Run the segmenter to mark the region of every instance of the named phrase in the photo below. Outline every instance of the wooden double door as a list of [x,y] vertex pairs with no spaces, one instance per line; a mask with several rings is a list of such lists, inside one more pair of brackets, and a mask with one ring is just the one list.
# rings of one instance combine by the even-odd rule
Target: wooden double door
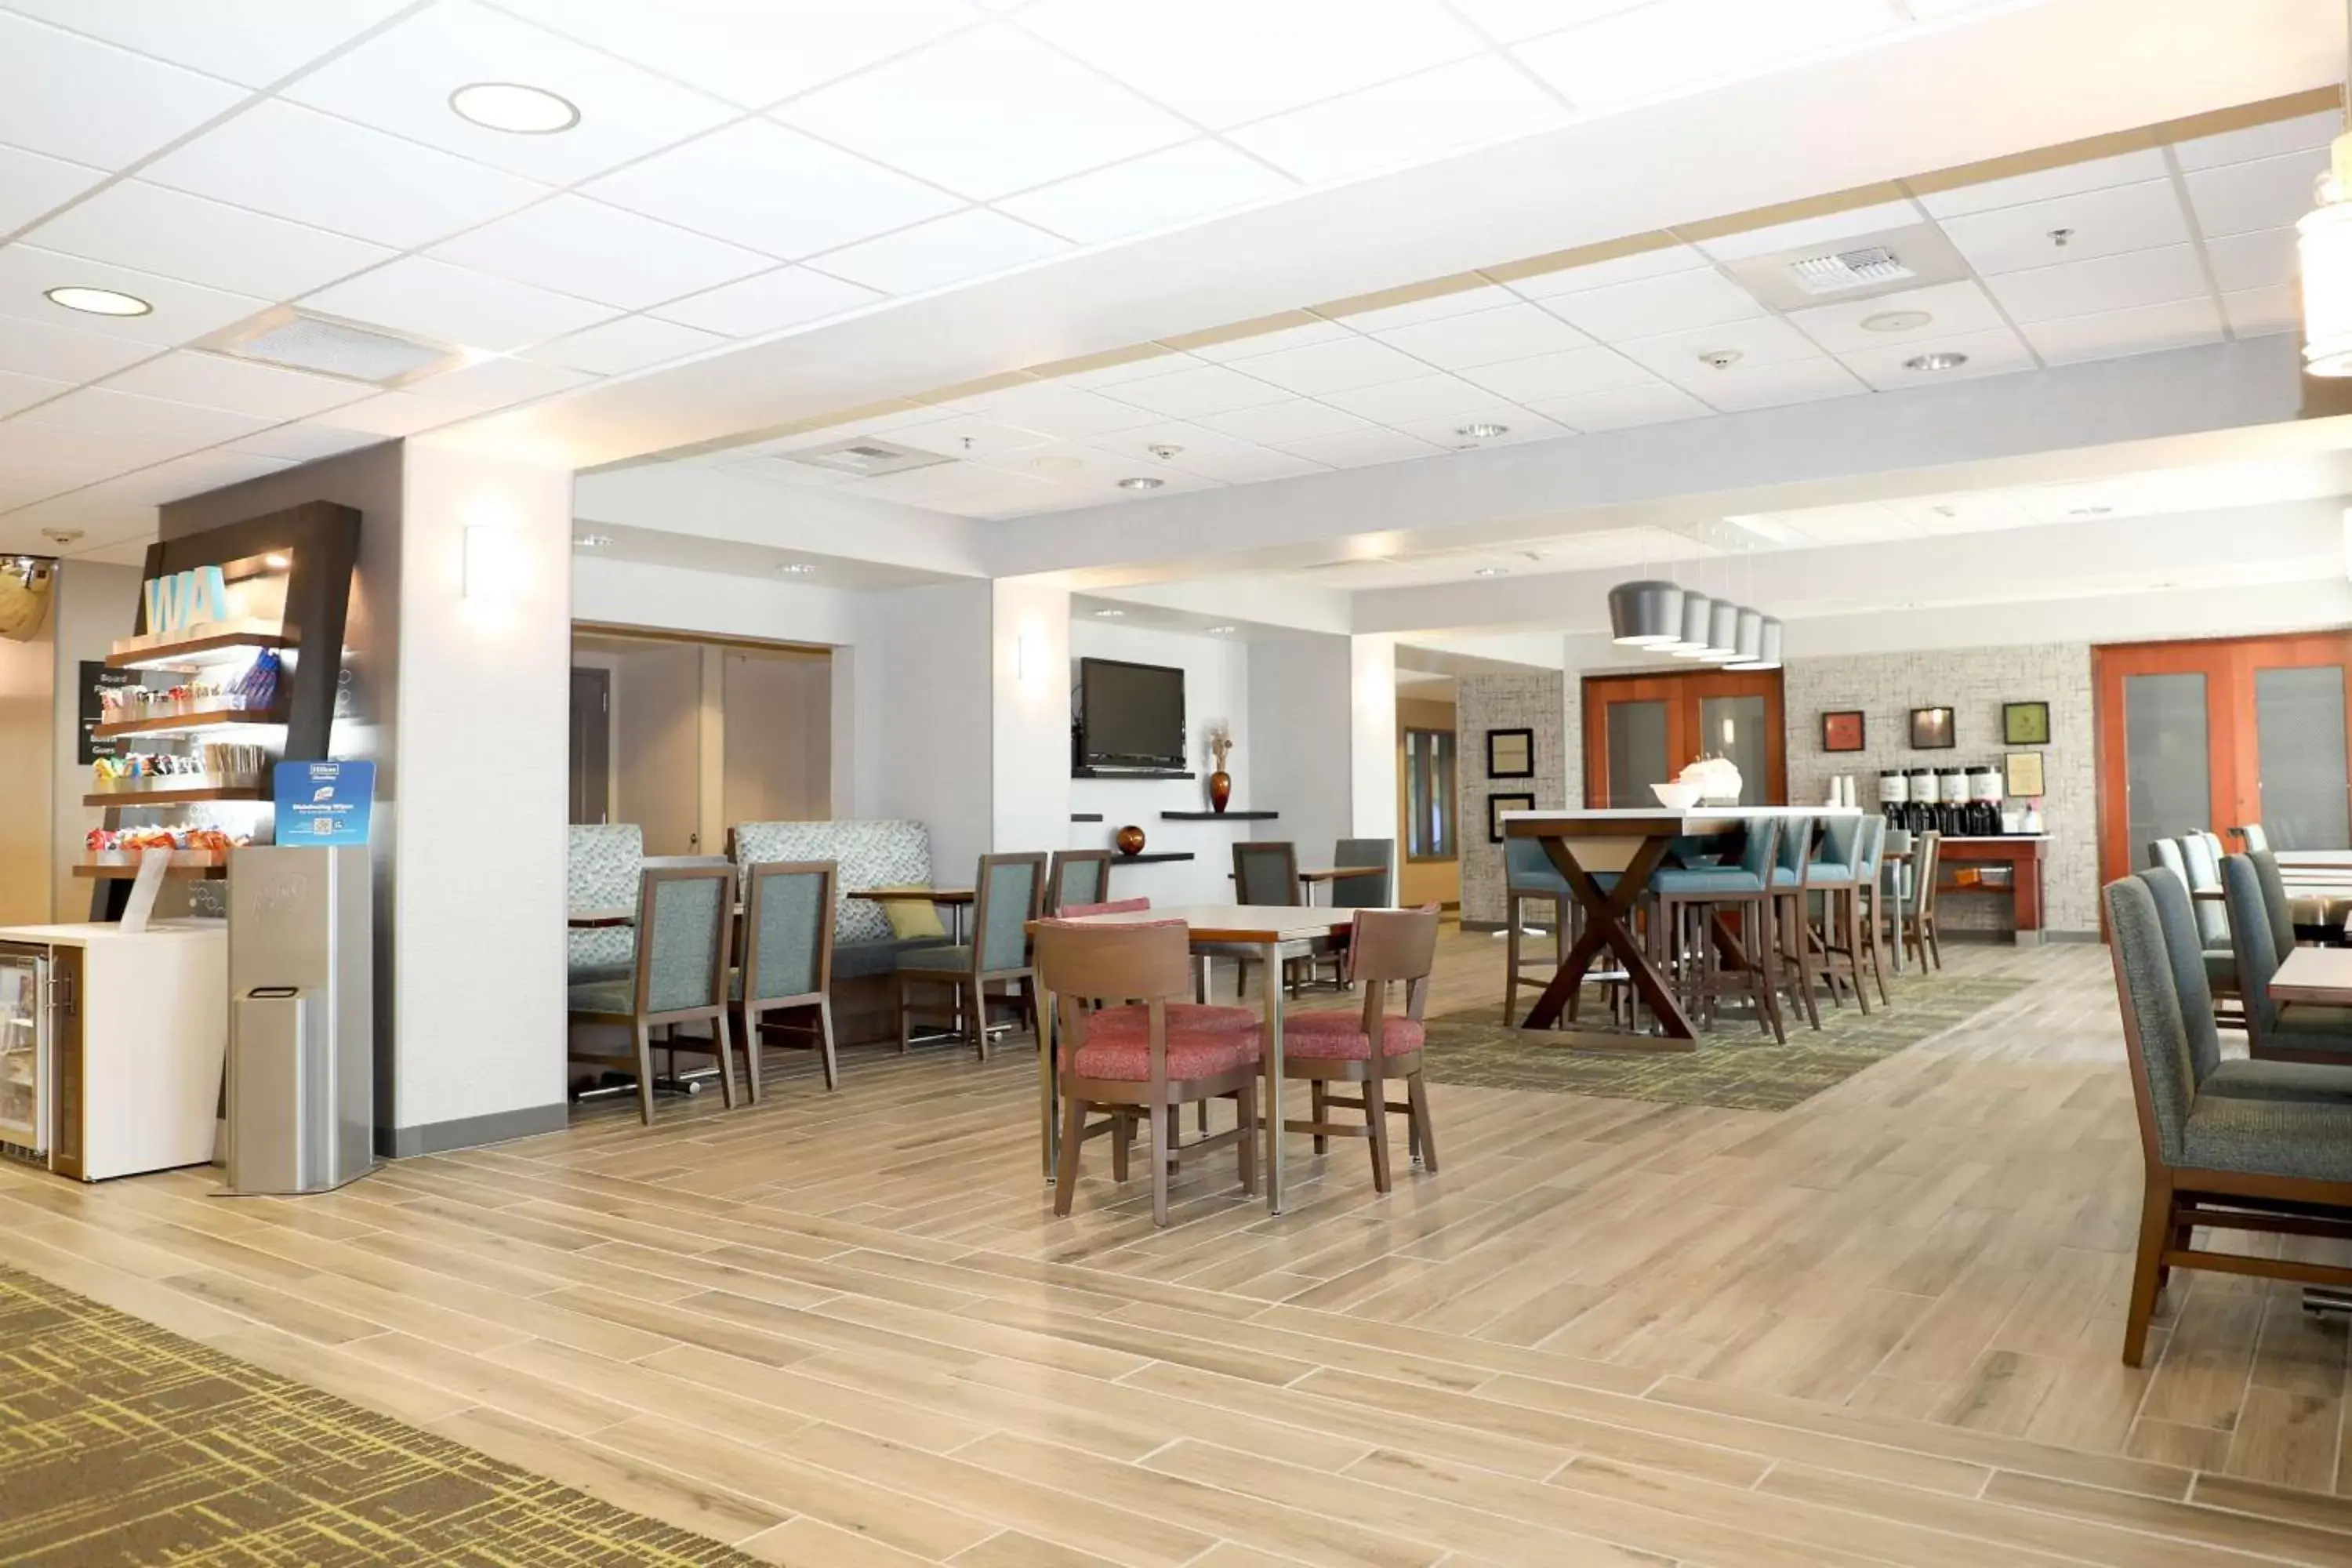
[[1786,741],[1780,670],[1738,671],[1702,668],[1637,675],[1587,678],[1582,683],[1586,805],[1593,807],[1655,806],[1650,785],[1674,779],[1686,764],[1705,755],[1727,756],[1742,772],[1741,805],[1759,805],[1787,803]]
[[2152,840],[2208,829],[2222,834],[2229,848],[2242,847],[2229,833],[2243,824],[2260,823],[2275,850],[2352,849],[2352,632],[2117,645],[2092,650],[2098,738],[2099,835],[2103,881],[2147,867]]

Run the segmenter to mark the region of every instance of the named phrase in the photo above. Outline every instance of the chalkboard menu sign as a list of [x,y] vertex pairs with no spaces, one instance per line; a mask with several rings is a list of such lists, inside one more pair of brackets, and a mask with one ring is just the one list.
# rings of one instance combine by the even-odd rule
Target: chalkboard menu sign
[[93,730],[103,721],[102,694],[107,690],[123,689],[142,683],[138,671],[109,669],[102,660],[83,660],[79,662],[79,761],[84,767],[100,758],[110,758],[121,753],[121,742],[94,739]]

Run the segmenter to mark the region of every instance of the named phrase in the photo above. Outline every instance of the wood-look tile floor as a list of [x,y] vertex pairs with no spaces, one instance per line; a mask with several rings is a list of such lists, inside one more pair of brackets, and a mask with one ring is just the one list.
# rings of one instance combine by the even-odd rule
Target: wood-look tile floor
[[[1034,1144],[1034,1054],[849,1052],[835,1095],[792,1053],[775,1053],[761,1107],[667,1101],[650,1131],[617,1106],[547,1138],[398,1164],[340,1194],[299,1201],[214,1200],[204,1171],[85,1187],[0,1166],[0,1230],[9,1260],[68,1288],[635,1509],[792,1564],[991,1568],[1698,1564],[1719,1568],[1879,1564],[2352,1564],[2352,1501],[2342,1500],[2345,1331],[2302,1317],[2292,1287],[2178,1275],[2148,1370],[2116,1359],[2140,1162],[2104,950],[1953,948],[1952,967],[2030,976],[2019,996],[1785,1114],[1727,1111],[1439,1086],[1433,1091],[1444,1168],[1374,1197],[1361,1145],[1292,1146],[1292,1210],[1278,1219],[1237,1194],[1229,1152],[1184,1171],[1170,1229],[1150,1225],[1148,1183],[1111,1184],[1105,1144],[1090,1144],[1075,1216],[1055,1219]],[[1449,931],[1442,954],[1440,1010],[1499,996],[1499,943]]]

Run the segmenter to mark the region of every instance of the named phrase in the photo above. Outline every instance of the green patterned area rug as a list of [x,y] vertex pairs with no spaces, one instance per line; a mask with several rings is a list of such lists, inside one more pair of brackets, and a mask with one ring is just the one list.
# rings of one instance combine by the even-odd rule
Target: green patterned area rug
[[693,1568],[754,1562],[729,1547],[600,1503],[578,1492],[280,1377],[12,1269],[0,1266],[0,1564],[65,1568],[338,1568],[343,1564],[596,1565]]
[[[1430,1019],[1423,1070],[1433,1082],[1770,1111],[1791,1109],[1876,1062],[1964,1021],[2024,988],[2023,979],[1908,973],[1889,980],[1890,1006],[1877,1005],[1866,1018],[1851,1000],[1841,1009],[1822,1002],[1822,1028],[1816,1033],[1799,1016],[1790,1018],[1787,1047],[1756,1026],[1744,1008],[1726,1011],[1712,1032],[1702,1030],[1694,1053],[1572,1049],[1553,1035],[1506,1027],[1496,1004]],[[1587,991],[1588,1024],[1598,996]]]

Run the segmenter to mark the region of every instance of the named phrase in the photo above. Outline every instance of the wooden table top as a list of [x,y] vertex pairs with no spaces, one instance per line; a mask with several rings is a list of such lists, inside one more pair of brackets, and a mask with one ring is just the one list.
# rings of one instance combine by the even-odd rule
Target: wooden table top
[[1307,940],[1349,928],[1357,912],[1354,909],[1312,906],[1196,905],[1077,917],[1077,924],[1129,924],[1178,920],[1188,925],[1192,940],[1244,943],[1268,943]]
[[847,897],[880,902],[929,902],[937,904],[962,904],[974,902],[975,891],[970,889],[940,889],[908,885],[845,889]]
[[2276,1001],[2352,1005],[2352,949],[2300,946],[2284,958],[2271,984],[2271,994]]
[[1662,807],[1581,808],[1556,811],[1506,812],[1500,816],[1504,832],[1507,837],[1613,837],[1708,835],[1736,831],[1748,819],[1861,815],[1858,806],[1697,806],[1685,811],[1673,811]]
[[573,929],[593,929],[632,925],[635,922],[636,910],[633,908],[608,909],[573,911],[568,915],[567,925]]

